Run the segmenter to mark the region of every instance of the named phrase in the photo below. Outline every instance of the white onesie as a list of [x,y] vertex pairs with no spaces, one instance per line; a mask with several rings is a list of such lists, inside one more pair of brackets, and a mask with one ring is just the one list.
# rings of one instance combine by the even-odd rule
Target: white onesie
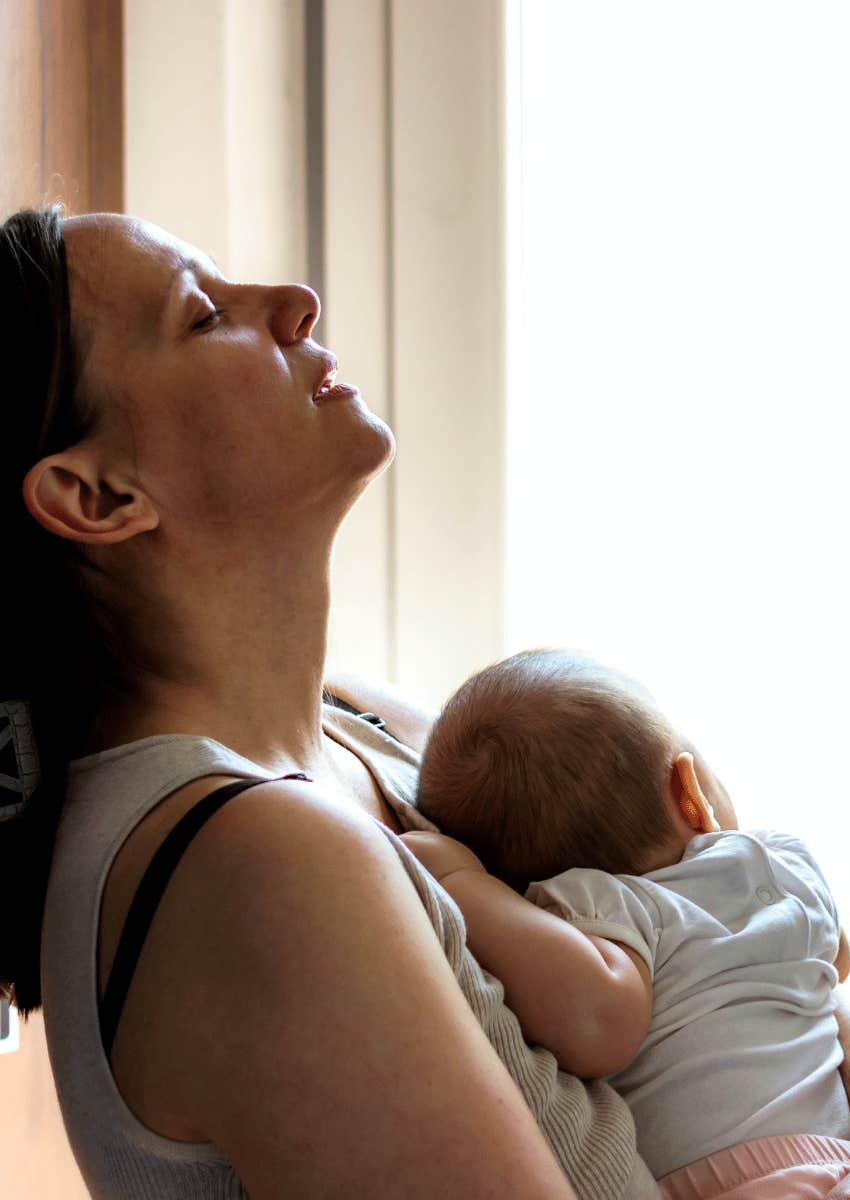
[[624,943],[644,957],[653,978],[653,1010],[649,1032],[634,1061],[608,1080],[628,1102],[636,1121],[639,1150],[656,1178],[728,1145],[768,1135],[803,1133],[850,1138],[850,1110],[837,1069],[842,1060],[834,1014],[839,922],[834,902],[818,865],[801,841],[785,834],[725,831],[694,836],[679,862],[642,876],[615,875],[580,868],[529,886],[526,897],[584,932]]

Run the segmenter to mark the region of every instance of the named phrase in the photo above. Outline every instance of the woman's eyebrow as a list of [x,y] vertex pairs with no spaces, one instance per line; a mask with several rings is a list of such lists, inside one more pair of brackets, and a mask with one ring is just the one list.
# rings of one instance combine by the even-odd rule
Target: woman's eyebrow
[[[170,280],[163,296],[160,308],[158,323],[161,329],[164,325],[176,284],[187,274],[191,273],[197,281],[202,275],[209,275],[209,269],[205,262],[193,256],[180,256],[173,264]],[[212,263],[218,273],[222,274],[219,265],[212,256],[207,256],[208,261]]]
[[174,275],[178,275],[190,270],[196,275],[208,273],[206,263],[211,261],[217,272],[222,273],[219,265],[211,255],[203,255],[206,262],[194,255],[185,255],[178,258],[174,265]]

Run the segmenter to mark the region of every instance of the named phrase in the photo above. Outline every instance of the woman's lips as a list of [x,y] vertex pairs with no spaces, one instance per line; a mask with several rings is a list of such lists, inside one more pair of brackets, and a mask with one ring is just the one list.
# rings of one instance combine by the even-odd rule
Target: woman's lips
[[359,389],[349,384],[343,383],[334,386],[325,391],[320,391],[314,398],[314,403],[321,404],[328,400],[341,399],[359,396]]

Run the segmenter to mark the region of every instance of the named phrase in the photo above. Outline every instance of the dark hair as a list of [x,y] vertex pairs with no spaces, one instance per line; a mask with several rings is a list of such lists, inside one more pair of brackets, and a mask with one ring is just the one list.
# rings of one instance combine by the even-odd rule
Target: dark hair
[[56,832],[63,803],[68,762],[78,753],[97,707],[108,664],[93,622],[87,592],[80,579],[81,553],[79,546],[44,529],[28,511],[22,497],[22,483],[29,469],[45,456],[64,450],[86,437],[96,423],[96,411],[79,386],[81,362],[72,336],[68,276],[59,207],[17,212],[0,226],[0,513],[2,517],[4,570],[0,593],[0,700],[29,700],[41,768],[41,781],[21,817],[0,824],[0,992],[14,1003],[24,1018],[41,1005],[40,947],[45,895]]
[[416,805],[446,833],[469,845],[489,871],[523,894],[531,881],[546,879],[573,867],[589,867],[612,873],[639,874],[647,853],[669,840],[675,830],[661,799],[671,761],[672,730],[633,682],[592,662],[561,651],[536,650],[519,653],[474,675],[448,700],[432,730],[422,761]]

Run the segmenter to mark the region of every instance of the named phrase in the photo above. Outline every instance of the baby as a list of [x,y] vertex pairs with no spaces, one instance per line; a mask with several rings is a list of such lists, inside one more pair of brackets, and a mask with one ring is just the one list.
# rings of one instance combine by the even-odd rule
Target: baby
[[505,985],[506,1001],[518,1016],[528,1040],[552,1050],[562,1068],[585,1078],[606,1077],[628,1102],[635,1118],[640,1151],[657,1178],[735,1143],[773,1135],[812,1134],[850,1139],[850,1111],[838,1069],[843,1057],[837,1037],[833,986],[848,975],[850,956],[832,897],[818,865],[800,840],[780,833],[739,833],[731,799],[694,747],[665,720],[644,688],[624,676],[566,652],[541,650],[518,654],[471,677],[443,707],[423,754],[417,808],[449,837],[423,832],[404,834],[406,845],[441,882],[464,914],[471,951]]

